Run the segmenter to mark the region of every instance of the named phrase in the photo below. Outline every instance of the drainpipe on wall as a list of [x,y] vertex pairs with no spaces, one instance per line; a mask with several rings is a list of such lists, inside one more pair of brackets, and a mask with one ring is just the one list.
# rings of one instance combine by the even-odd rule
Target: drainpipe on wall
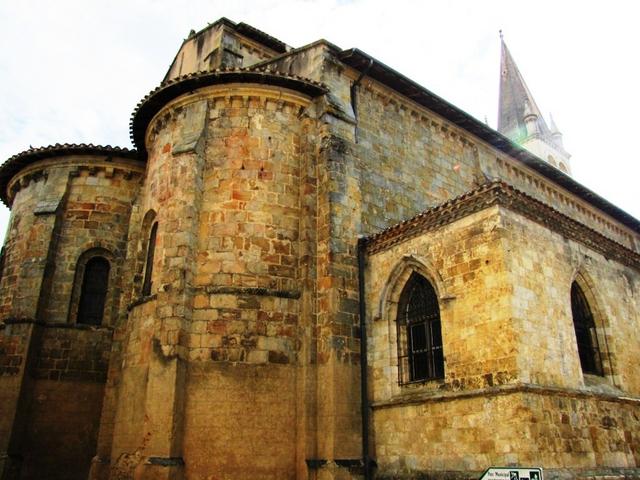
[[357,106],[357,99],[356,94],[357,88],[361,82],[364,77],[366,76],[373,64],[373,59],[370,59],[368,64],[366,68],[361,72],[357,80],[351,85],[350,92],[351,104],[354,116],[356,122],[354,135],[355,139],[355,143],[358,143],[358,128],[357,121],[358,117]]
[[358,239],[357,249],[358,267],[359,301],[360,335],[361,399],[362,443],[362,459],[364,470],[364,480],[372,480],[372,461],[369,454],[369,420],[368,379],[367,372],[368,368],[367,357],[366,305],[365,294],[365,260],[366,238],[361,235]]

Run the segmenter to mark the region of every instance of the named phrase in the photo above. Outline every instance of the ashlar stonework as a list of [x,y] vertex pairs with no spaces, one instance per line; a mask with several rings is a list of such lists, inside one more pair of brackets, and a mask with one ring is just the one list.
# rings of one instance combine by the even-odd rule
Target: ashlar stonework
[[[0,197],[12,210],[0,265],[0,479],[362,479],[475,478],[491,466],[543,466],[547,478],[640,478],[640,346],[635,334],[640,317],[640,222],[574,181],[566,172],[569,159],[556,126],[547,127],[503,42],[501,119],[504,136],[359,50],[343,50],[323,40],[295,49],[253,27],[223,18],[185,39],[160,86],[143,99],[132,114],[131,135],[136,149],[62,144],[27,150],[8,159],[0,169]],[[556,157],[542,159],[515,143],[515,139]]]

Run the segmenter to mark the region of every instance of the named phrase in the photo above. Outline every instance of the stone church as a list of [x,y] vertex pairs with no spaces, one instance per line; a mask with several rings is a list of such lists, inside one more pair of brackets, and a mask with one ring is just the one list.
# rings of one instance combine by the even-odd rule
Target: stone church
[[344,50],[324,40],[295,49],[249,25],[221,19],[183,41],[161,84],[137,104],[129,126],[135,150],[88,144],[58,144],[17,153],[0,167],[0,197],[12,212],[1,261],[0,309],[0,478],[6,479],[452,479],[477,478],[490,466],[543,467],[545,478],[640,478],[640,346],[636,335],[640,320],[640,222],[574,180],[558,127],[544,118],[503,42],[498,132],[357,48]]

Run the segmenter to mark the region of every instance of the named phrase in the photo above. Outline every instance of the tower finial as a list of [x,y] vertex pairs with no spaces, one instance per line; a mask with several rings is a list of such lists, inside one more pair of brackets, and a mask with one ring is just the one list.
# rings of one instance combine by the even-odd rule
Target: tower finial
[[503,32],[501,28],[499,31],[499,33],[500,39],[503,40]]
[[539,130],[537,122],[538,122],[538,116],[532,109],[531,105],[527,99],[525,99],[524,102],[523,120],[525,125],[527,136],[530,137],[538,134]]
[[561,132],[559,130],[554,120],[552,115],[551,114],[549,115],[550,119],[550,125],[551,137],[553,141],[556,145],[562,149],[564,148],[563,141],[563,136]]

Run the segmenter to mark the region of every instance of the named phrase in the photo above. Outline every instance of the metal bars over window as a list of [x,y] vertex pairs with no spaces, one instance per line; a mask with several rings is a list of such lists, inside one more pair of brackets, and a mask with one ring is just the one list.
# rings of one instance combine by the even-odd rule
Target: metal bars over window
[[404,384],[444,378],[444,360],[442,342],[440,314],[437,296],[433,286],[422,276],[414,272],[409,279],[400,296],[397,324],[398,331],[399,373],[399,383]]
[[584,373],[598,375],[602,376],[603,374],[601,354],[597,337],[597,332],[593,316],[584,293],[578,284],[574,282],[571,288],[571,302],[573,321],[581,367]]

